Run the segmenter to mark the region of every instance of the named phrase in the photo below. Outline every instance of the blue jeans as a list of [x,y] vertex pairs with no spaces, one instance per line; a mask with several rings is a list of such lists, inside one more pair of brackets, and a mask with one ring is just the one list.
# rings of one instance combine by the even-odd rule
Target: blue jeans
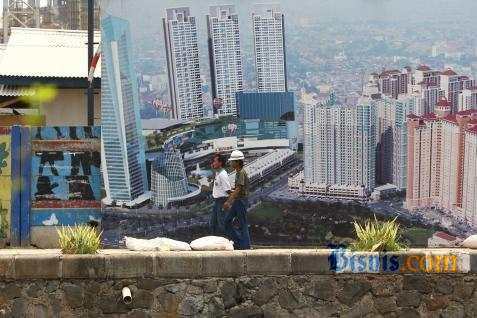
[[[234,241],[234,248],[239,250],[244,249],[250,249],[251,245],[246,212],[247,214],[248,201],[245,199],[238,199],[234,201],[232,206],[228,212],[225,218],[225,231],[228,236]],[[236,217],[239,222],[239,229],[234,228],[233,221]]]
[[212,235],[223,235],[224,231],[224,220],[223,205],[225,202],[227,198],[216,198],[218,199],[214,199],[214,204],[213,209],[209,223],[210,230]]

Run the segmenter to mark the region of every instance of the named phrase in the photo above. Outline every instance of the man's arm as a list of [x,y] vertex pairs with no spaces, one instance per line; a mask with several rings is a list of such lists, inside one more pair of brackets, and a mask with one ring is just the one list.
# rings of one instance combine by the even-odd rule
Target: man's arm
[[240,185],[236,185],[234,190],[233,190],[224,204],[224,208],[227,209],[229,209],[232,205],[239,195],[242,186]]

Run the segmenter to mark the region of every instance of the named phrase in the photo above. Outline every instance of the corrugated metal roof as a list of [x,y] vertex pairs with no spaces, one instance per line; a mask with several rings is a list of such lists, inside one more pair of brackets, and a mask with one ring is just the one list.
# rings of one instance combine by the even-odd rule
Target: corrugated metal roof
[[0,96],[14,97],[27,96],[32,96],[35,94],[35,90],[33,88],[27,87],[12,86],[6,85],[0,85]]
[[[87,31],[81,30],[62,30],[46,29],[24,28],[12,28],[10,37],[0,62],[0,76],[48,77],[87,78],[88,74],[87,59],[88,54],[87,49]],[[100,78],[101,63],[99,61],[95,71],[95,77]],[[95,31],[95,42],[100,43],[100,31]],[[96,43],[95,50],[98,46]]]

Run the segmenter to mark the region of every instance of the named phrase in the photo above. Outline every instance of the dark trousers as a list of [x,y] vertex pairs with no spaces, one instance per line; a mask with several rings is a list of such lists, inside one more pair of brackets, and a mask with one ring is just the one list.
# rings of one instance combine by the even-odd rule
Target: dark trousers
[[209,223],[210,230],[213,236],[214,235],[223,235],[224,233],[224,218],[223,205],[225,202],[227,198],[223,197],[225,198],[214,198],[214,204],[213,209]]
[[[248,201],[245,199],[238,199],[234,201],[232,206],[228,212],[225,218],[225,229],[226,233],[234,242],[234,249],[242,250],[243,249],[250,249],[251,245],[249,231],[248,227],[247,214]],[[236,229],[233,225],[233,221],[236,217],[239,223],[239,229]]]

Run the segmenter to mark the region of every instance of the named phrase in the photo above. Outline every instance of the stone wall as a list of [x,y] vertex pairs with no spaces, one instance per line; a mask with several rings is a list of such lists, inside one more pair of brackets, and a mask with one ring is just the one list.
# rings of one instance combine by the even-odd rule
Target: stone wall
[[[264,251],[153,253],[137,253],[121,251],[105,251],[93,256],[64,256],[52,251],[5,253],[0,252],[0,317],[215,317],[474,317],[477,310],[477,276],[474,259],[477,254],[463,250],[456,253],[468,255],[471,267],[465,268],[459,263],[454,273],[418,272],[378,273],[338,273],[330,271],[329,251],[294,250]],[[121,289],[126,286],[131,289],[133,302],[126,306],[121,300]],[[412,251],[406,255],[419,255],[427,251]]]

